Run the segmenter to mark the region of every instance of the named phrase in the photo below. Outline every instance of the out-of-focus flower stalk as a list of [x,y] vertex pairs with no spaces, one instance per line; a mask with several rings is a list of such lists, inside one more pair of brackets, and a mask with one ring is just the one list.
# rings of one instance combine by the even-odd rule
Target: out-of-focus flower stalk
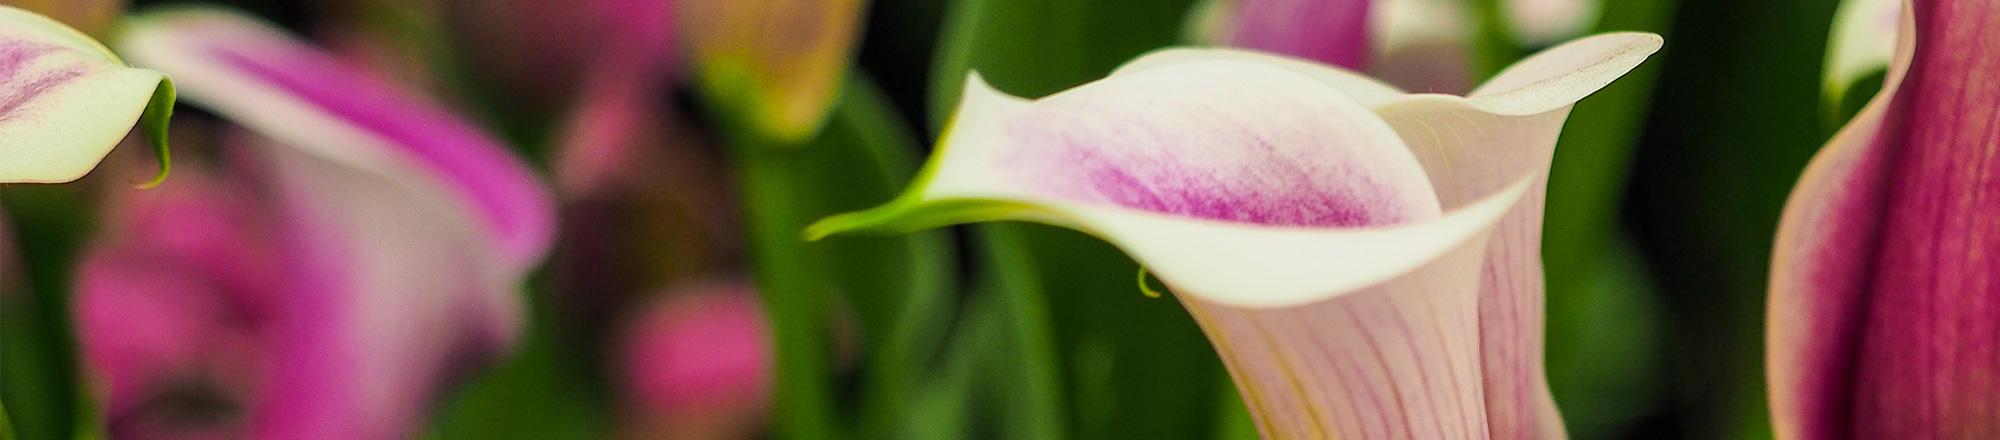
[[225,12],[187,9],[139,17],[120,49],[137,62],[188,77],[182,90],[194,102],[247,129],[224,144],[226,161],[179,187],[116,199],[109,235],[97,243],[78,275],[81,336],[93,376],[102,378],[112,432],[128,437],[204,434],[266,438],[401,438],[415,433],[447,380],[510,349],[521,321],[517,285],[541,259],[552,238],[553,216],[547,192],[525,166],[490,138],[435,105],[252,19]]
[[1774,423],[1779,439],[1904,438],[1995,438],[2000,430],[2000,319],[2000,204],[2000,80],[2000,12],[2000,3],[1982,0],[1919,0],[1906,3],[1890,71],[1882,89],[1813,159],[1788,203],[1780,225],[1772,266],[1767,362]]

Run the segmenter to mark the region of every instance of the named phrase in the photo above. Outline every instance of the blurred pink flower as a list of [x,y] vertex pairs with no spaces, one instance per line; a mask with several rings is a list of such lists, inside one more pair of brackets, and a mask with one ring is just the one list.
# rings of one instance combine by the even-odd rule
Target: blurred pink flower
[[622,374],[637,421],[634,436],[644,438],[752,438],[757,431],[771,387],[769,373],[771,360],[764,318],[759,301],[745,282],[717,284],[696,284],[672,290],[644,309],[630,326],[622,348]]
[[126,195],[110,208],[109,235],[97,243],[79,272],[78,312],[87,361],[107,393],[107,419],[117,437],[408,438],[450,378],[511,348],[521,320],[516,285],[543,257],[553,236],[553,212],[546,189],[503,146],[428,100],[398,90],[272,28],[232,14],[184,8],[135,20],[122,51],[133,60],[188,79],[179,84],[186,99],[248,129],[225,144],[223,164],[155,192]]

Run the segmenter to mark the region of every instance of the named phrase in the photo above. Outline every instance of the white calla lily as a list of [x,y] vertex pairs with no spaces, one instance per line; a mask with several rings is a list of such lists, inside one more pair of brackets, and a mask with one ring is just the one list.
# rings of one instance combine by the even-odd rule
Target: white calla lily
[[1229,49],[1170,49],[1141,57],[1102,80],[1036,100],[1007,96],[972,76],[957,114],[925,172],[901,198],[875,209],[828,218],[808,230],[810,238],[851,231],[902,231],[963,222],[1013,220],[1045,223],[1087,232],[1122,248],[1177,293],[1216,346],[1268,437],[1375,436],[1541,438],[1562,433],[1541,368],[1541,271],[1539,259],[1542,195],[1555,142],[1571,105],[1631,70],[1662,45],[1657,35],[1626,33],[1590,37],[1551,49],[1513,66],[1469,96],[1407,94],[1355,73],[1281,56]]

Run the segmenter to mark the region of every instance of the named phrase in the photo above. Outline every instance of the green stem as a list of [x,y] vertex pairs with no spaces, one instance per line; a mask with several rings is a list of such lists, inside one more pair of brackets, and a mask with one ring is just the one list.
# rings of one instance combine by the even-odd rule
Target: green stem
[[822,289],[826,277],[819,273],[800,234],[809,218],[800,212],[796,184],[792,179],[801,165],[794,162],[799,151],[783,146],[746,142],[739,135],[734,150],[755,277],[772,331],[774,355],[774,423],[779,439],[819,439],[840,437],[834,418],[832,385],[829,377],[830,349],[826,335],[830,333],[827,296]]

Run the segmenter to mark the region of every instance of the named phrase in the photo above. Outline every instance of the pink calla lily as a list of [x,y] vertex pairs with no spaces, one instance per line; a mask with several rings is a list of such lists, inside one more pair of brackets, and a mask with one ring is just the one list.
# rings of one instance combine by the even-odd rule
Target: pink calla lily
[[2000,436],[2000,389],[2000,325],[1993,319],[2000,296],[2000,227],[1999,173],[2000,117],[1993,104],[2000,101],[2000,34],[2000,3],[1981,0],[1906,0],[1890,70],[1882,90],[1814,158],[1793,193],[1780,224],[1772,268],[1767,361],[1773,416],[1779,439],[1890,438],[1988,438]]
[[1228,49],[1170,49],[1140,57],[1107,78],[1036,100],[1007,96],[972,76],[958,111],[930,164],[906,193],[882,207],[825,219],[807,231],[812,238],[847,231],[901,231],[973,221],[1023,220],[1071,228],[1097,236],[1123,249],[1176,292],[1215,345],[1266,437],[1548,438],[1563,435],[1539,367],[1541,198],[1555,141],[1571,105],[1628,72],[1662,45],[1656,35],[1629,33],[1584,38],[1527,58],[1467,96],[1407,94],[1355,73],[1297,59]]
[[[143,403],[199,378],[221,378],[222,403],[239,409],[236,434],[265,438],[402,438],[413,434],[448,376],[509,350],[519,331],[521,307],[516,286],[543,257],[551,240],[553,215],[547,190],[504,146],[427,100],[393,87],[273,28],[233,13],[181,9],[140,17],[120,49],[138,63],[190,78],[181,88],[191,101],[249,130],[225,146],[237,165],[216,184],[191,183],[186,187],[140,198],[114,216],[125,225],[99,244],[81,273],[80,313],[91,370],[106,378],[112,424],[143,427],[150,419]],[[150,331],[163,340],[158,344],[120,342],[130,334]]]
[[158,71],[131,68],[101,44],[77,30],[43,16],[10,6],[0,6],[0,183],[58,183],[76,180],[95,168],[141,118],[161,161],[161,173],[150,185],[157,185],[166,175],[167,163],[166,124],[176,95],[171,81]]

